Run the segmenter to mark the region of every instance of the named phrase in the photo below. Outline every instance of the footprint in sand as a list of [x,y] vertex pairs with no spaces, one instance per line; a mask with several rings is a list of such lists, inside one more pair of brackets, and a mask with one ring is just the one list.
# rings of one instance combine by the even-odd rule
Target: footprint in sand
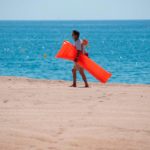
[[48,147],[49,150],[58,150],[54,147]]
[[98,101],[101,102],[105,102],[103,101]]
[[57,135],[60,135],[64,133],[64,129],[62,128],[60,128],[57,133]]
[[9,100],[4,100],[3,103],[7,103],[8,101]]
[[98,98],[99,99],[107,97],[105,96],[101,96],[96,98]]

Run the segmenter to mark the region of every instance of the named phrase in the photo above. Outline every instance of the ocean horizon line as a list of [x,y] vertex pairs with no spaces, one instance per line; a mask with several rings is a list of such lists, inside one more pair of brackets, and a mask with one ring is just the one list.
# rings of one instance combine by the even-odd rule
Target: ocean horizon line
[[82,22],[87,21],[150,21],[150,19],[71,19],[73,20],[69,19],[0,19],[0,21],[13,21],[11,22],[15,21],[19,21],[18,22],[23,21],[27,22],[25,21],[34,21],[32,22],[36,21],[34,22],[40,21],[44,22],[53,21],[57,21],[55,22],[60,21],[67,21],[65,22],[76,21],[74,22],[78,21],[82,21],[80,22],[84,21]]

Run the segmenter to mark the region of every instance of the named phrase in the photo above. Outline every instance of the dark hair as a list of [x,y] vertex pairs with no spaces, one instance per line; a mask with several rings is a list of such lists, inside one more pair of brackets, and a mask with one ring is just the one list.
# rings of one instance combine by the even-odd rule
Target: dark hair
[[80,32],[76,30],[73,30],[73,32],[71,32],[79,38],[80,36]]

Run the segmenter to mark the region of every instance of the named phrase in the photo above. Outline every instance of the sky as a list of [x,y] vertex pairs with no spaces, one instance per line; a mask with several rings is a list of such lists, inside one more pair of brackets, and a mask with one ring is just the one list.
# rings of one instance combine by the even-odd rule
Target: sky
[[150,0],[0,0],[0,20],[116,20],[141,19],[150,19]]

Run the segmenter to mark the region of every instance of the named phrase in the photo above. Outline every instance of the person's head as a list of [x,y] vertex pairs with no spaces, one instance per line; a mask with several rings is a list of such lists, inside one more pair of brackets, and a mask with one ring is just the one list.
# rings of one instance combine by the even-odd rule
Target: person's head
[[72,36],[74,40],[78,40],[80,36],[80,32],[76,30],[73,30],[72,32]]

